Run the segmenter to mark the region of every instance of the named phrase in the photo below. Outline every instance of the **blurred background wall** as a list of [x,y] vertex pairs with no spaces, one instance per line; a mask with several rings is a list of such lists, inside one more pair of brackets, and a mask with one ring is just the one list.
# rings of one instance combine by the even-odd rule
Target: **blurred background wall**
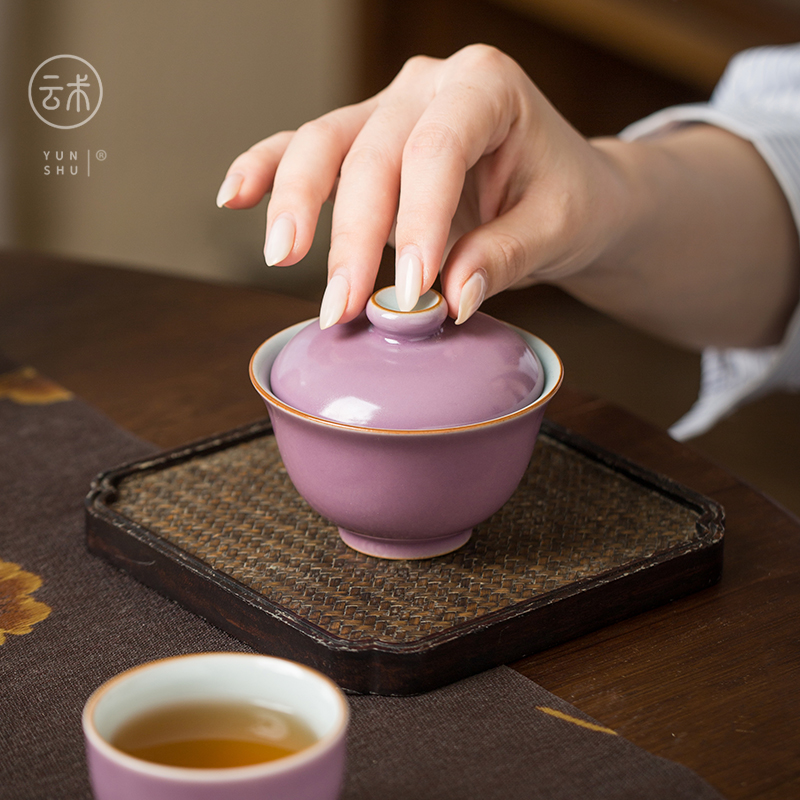
[[[516,58],[569,120],[585,135],[613,134],[632,121],[665,105],[706,98],[731,54],[749,45],[800,37],[798,0],[224,0],[0,0],[0,97],[3,123],[0,135],[0,244],[219,280],[252,283],[316,297],[321,290],[319,264],[325,258],[326,220],[309,263],[289,270],[265,269],[261,256],[265,210],[222,212],[213,205],[217,189],[231,158],[267,134],[297,125],[341,104],[363,98],[384,86],[409,56],[419,52],[445,57],[469,42],[482,41],[496,45]],[[71,131],[47,127],[32,112],[27,99],[28,78],[43,60],[61,53],[79,55],[97,68],[105,87],[102,108],[89,123]],[[45,175],[45,152],[78,151],[81,168],[78,175]],[[106,161],[94,158],[102,150]]]
[[[612,135],[631,122],[666,105],[707,99],[731,54],[750,45],[800,41],[800,0],[35,0],[0,0],[0,246],[219,281],[250,284],[318,299],[324,288],[329,215],[327,210],[311,255],[290,269],[266,268],[262,257],[265,203],[250,211],[217,210],[213,200],[230,160],[259,139],[379,90],[416,52],[444,58],[465,44],[481,41],[498,46],[517,59],[563,114],[585,135]],[[568,384],[614,401],[658,425],[668,426],[688,408],[697,393],[699,356],[656,341],[586,308],[553,288],[526,289],[540,321],[536,332],[552,343],[565,359]],[[692,444],[800,512],[800,397],[777,394],[744,409]],[[62,53],[78,55],[94,65],[103,80],[104,96],[100,112],[84,126],[70,130],[51,129],[33,114],[27,99],[28,80],[41,61]],[[73,151],[79,154],[78,175],[46,173],[47,158]],[[386,252],[381,281],[392,281],[392,253]]]
[[[353,98],[358,30],[354,0],[39,0],[0,0],[4,40],[2,49],[5,132],[2,160],[4,207],[10,208],[2,233],[4,245],[228,281],[265,283],[303,293],[318,275],[315,269],[266,270],[261,257],[265,207],[237,213],[218,210],[213,201],[228,164],[237,154],[270,133],[297,125]],[[93,64],[103,81],[104,95],[99,114],[83,126],[69,131],[50,128],[33,115],[27,99],[28,79],[42,60],[61,53],[78,55]],[[45,151],[52,164],[56,151],[78,151],[79,175],[45,175]],[[95,156],[100,149],[108,155],[102,163]]]

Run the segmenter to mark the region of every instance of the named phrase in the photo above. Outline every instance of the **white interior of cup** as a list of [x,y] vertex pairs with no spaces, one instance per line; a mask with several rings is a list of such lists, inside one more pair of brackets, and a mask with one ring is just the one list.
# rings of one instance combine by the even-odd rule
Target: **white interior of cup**
[[563,378],[563,366],[556,352],[544,341],[524,330],[505,323],[523,338],[539,359],[545,374],[545,380],[540,397],[536,402],[545,397],[549,398],[559,386]]
[[[293,662],[273,657],[239,653],[209,653],[177,657],[149,663],[120,674],[99,688],[88,701],[84,713],[84,727],[86,734],[108,754],[112,752],[123,759],[131,758],[109,746],[121,724],[140,714],[167,705],[194,700],[253,703],[297,715],[309,726],[319,741],[304,751],[279,761],[288,761],[316,749],[341,735],[348,722],[347,700],[334,683],[316,671]],[[269,762],[272,767],[280,762]]]

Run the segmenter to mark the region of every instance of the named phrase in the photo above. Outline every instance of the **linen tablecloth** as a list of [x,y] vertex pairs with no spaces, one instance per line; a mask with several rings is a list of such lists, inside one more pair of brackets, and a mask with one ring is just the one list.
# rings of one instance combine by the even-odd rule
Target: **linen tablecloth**
[[[186,653],[250,648],[87,552],[84,542],[83,500],[93,477],[100,471],[156,450],[123,430],[95,410],[29,368],[20,368],[0,360],[0,797],[10,800],[91,799],[80,721],[83,704],[96,687],[116,673],[149,660]],[[352,722],[348,742],[348,767],[342,800],[513,798],[560,800],[604,798],[719,798],[720,794],[685,767],[649,754],[511,669],[501,667],[427,694],[401,698],[351,696]]]

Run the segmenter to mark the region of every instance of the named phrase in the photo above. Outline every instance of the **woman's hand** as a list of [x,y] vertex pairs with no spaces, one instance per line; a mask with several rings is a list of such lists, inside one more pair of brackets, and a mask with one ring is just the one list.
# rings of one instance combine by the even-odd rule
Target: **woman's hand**
[[387,88],[368,101],[331,112],[293,132],[281,132],[253,146],[232,163],[217,200],[231,208],[253,207],[270,190],[265,255],[268,264],[292,265],[308,253],[322,203],[335,194],[328,278],[319,318],[323,328],[356,317],[373,289],[384,246],[392,239],[396,250],[396,283],[400,308],[409,311],[441,270],[442,290],[457,324],[469,319],[486,297],[509,287],[544,281],[555,283],[587,303],[657,335],[697,349],[710,345],[748,347],[778,343],[798,300],[800,277],[798,235],[786,198],[767,164],[749,141],[709,124],[680,127],[642,141],[625,142],[615,138],[585,140],[562,118],[513,60],[489,46],[473,45],[444,60],[412,58]]
[[581,270],[608,246],[622,207],[619,174],[605,153],[585,140],[562,118],[513,60],[489,46],[473,45],[444,60],[413,57],[384,91],[360,104],[338,109],[291,132],[280,132],[256,144],[233,162],[217,196],[218,205],[236,209],[254,206],[270,191],[265,256],[268,265],[292,265],[304,257],[310,248],[322,203],[335,195],[327,286],[320,314],[322,327],[355,318],[363,308],[373,289],[384,246],[392,239],[396,250],[396,285],[401,309],[410,310],[439,274],[450,314],[460,324],[472,315],[486,297],[507,288],[541,280],[553,281]]

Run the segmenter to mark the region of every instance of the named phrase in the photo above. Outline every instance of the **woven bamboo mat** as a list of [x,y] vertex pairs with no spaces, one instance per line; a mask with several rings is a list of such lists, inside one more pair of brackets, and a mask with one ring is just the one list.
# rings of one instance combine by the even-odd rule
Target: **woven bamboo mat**
[[[136,470],[120,479],[110,510],[168,542],[190,556],[336,638],[362,643],[374,642],[406,645],[580,583],[594,580],[696,545],[699,537],[710,533],[698,525],[704,509],[663,488],[659,480],[646,481],[556,437],[556,426],[544,426],[528,471],[514,496],[498,513],[476,528],[469,544],[454,553],[424,561],[387,561],[357,553],[342,543],[335,527],[317,515],[295,491],[284,469],[273,436],[265,435],[162,465],[157,469]],[[721,526],[712,527],[712,539],[722,537]]]

